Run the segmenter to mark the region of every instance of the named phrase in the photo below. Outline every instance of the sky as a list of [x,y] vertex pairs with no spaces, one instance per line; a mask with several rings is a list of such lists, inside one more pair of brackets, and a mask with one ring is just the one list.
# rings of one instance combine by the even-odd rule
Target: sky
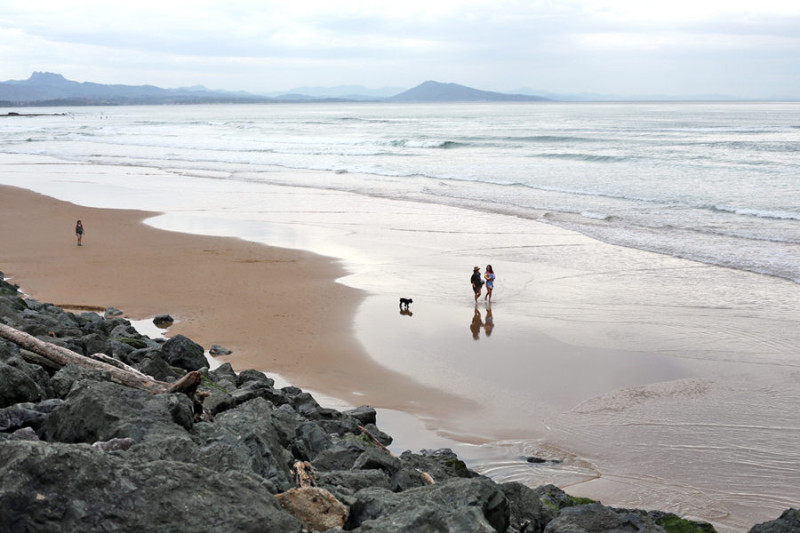
[[638,96],[687,96],[728,95],[746,98],[800,97],[800,3],[796,0],[309,0],[131,0],[119,3],[113,0],[0,0],[0,81],[26,79],[35,71],[60,73],[70,80],[133,85],[149,84],[167,88],[202,85],[212,89],[241,90],[262,94],[304,86],[360,85],[374,89],[385,87],[411,88],[427,80],[457,83],[485,90],[512,92],[525,88],[551,93]]

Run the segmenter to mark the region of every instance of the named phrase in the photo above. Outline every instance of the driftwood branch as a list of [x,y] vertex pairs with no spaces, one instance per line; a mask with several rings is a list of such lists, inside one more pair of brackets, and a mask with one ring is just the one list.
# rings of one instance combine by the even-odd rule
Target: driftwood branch
[[[0,337],[4,338],[60,367],[71,364],[107,372],[113,382],[133,388],[150,392],[155,394],[166,392],[182,392],[193,398],[201,381],[201,375],[198,371],[190,372],[179,380],[173,383],[161,382],[103,354],[95,354],[91,357],[87,357],[72,351],[66,348],[42,341],[26,333],[0,323]],[[110,359],[114,364],[109,363]]]

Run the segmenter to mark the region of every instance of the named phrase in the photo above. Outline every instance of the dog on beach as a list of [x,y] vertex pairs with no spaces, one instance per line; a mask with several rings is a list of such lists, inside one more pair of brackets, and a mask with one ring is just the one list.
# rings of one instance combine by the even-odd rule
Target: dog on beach
[[408,310],[409,308],[409,304],[413,303],[413,299],[407,298],[400,298],[399,301],[399,306],[401,310],[403,309]]

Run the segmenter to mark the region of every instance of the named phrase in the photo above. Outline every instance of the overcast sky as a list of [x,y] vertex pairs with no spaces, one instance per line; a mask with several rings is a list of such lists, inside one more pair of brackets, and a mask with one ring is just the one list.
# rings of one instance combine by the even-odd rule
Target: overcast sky
[[387,86],[409,88],[427,80],[458,83],[482,89],[510,92],[524,87],[561,94],[580,93],[675,96],[721,94],[753,98],[779,96],[800,97],[800,2],[796,0],[327,0],[125,0],[74,1],[70,0],[0,0],[0,81],[28,78],[33,71],[55,72],[77,81],[175,87],[201,84],[213,89],[273,92],[300,86],[363,85],[372,89]]

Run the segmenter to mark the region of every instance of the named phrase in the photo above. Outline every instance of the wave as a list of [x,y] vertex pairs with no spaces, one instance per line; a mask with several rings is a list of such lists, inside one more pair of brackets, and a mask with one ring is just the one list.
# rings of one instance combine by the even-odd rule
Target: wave
[[544,153],[542,154],[534,154],[527,157],[551,159],[570,160],[588,162],[611,163],[632,161],[634,158],[622,156],[616,156],[595,154],[575,153]]
[[722,205],[714,205],[707,208],[713,211],[765,219],[782,220],[795,220],[800,221],[800,213],[780,210],[772,210],[748,208],[739,208]]
[[554,143],[592,143],[601,142],[602,139],[583,137],[568,136],[548,135],[538,135],[534,136],[508,136],[499,138],[499,140],[514,142]]
[[447,140],[443,141],[439,140],[416,140],[398,139],[387,142],[390,146],[414,148],[454,149],[469,146],[469,143]]

